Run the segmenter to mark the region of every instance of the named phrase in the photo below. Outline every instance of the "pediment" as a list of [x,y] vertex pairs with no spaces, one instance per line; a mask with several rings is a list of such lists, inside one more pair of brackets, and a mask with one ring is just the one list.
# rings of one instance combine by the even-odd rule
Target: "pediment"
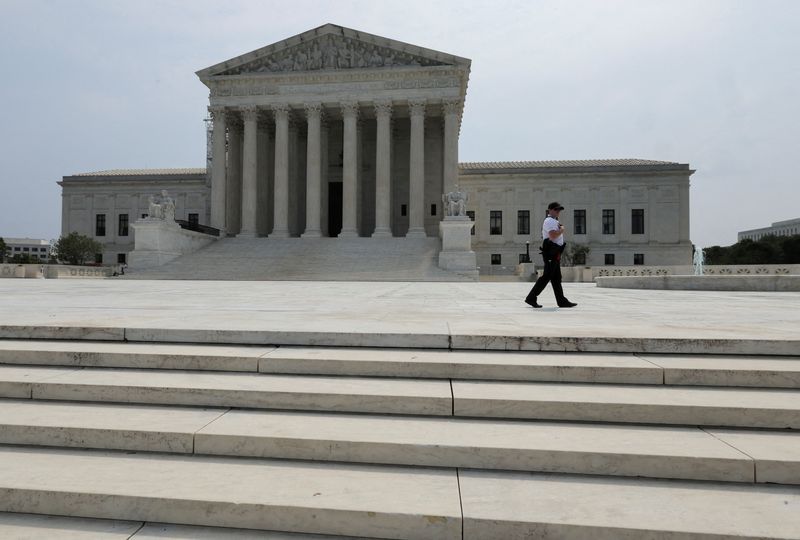
[[382,69],[403,66],[415,67],[469,65],[471,61],[445,53],[423,48],[331,24],[318,28],[199,71],[198,76],[202,79],[214,76],[223,76],[361,69]]

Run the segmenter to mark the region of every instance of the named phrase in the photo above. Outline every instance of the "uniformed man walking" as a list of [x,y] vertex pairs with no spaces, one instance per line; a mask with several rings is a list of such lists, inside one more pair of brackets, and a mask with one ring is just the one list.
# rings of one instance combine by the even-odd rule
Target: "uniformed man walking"
[[569,308],[577,306],[577,304],[569,301],[564,295],[563,291],[560,264],[561,255],[565,247],[564,226],[558,220],[560,212],[565,208],[557,202],[553,202],[548,205],[548,215],[545,219],[542,226],[542,236],[543,240],[541,250],[544,263],[544,270],[527,296],[525,302],[535,308],[543,307],[537,303],[537,299],[548,283],[551,283],[558,307]]

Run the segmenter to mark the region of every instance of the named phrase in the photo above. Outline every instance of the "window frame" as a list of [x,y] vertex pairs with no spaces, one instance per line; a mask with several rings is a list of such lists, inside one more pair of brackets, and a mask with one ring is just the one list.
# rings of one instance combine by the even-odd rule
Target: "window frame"
[[602,234],[607,235],[615,235],[615,209],[602,209]]
[[489,231],[490,235],[495,236],[500,236],[503,234],[502,229],[502,210],[490,210],[490,216]]
[[641,235],[645,234],[645,220],[644,209],[631,209],[631,234]]
[[573,212],[573,235],[585,235],[587,230],[586,225],[586,209],[575,209]]
[[530,210],[517,210],[517,235],[530,235]]

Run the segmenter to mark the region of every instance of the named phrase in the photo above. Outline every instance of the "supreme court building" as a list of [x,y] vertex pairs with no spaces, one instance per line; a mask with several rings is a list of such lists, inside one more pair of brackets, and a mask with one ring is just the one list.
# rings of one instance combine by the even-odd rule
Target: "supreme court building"
[[459,185],[469,193],[468,213],[475,221],[473,245],[483,272],[492,265],[518,263],[527,241],[539,243],[538,229],[548,203],[556,199],[568,208],[561,219],[576,233],[569,239],[592,247],[585,264],[688,264],[692,255],[689,237],[689,177],[693,172],[687,164],[646,160],[601,160],[568,162],[458,163],[458,140],[471,63],[468,59],[329,24],[196,72],[208,89],[211,126],[206,169],[104,171],[63,177],[62,233],[76,231],[93,236],[108,246],[103,262],[123,261],[132,244],[126,223],[147,213],[147,196],[168,188],[176,200],[176,217],[220,229],[223,237],[258,238],[374,237],[436,238],[444,212],[441,196]]

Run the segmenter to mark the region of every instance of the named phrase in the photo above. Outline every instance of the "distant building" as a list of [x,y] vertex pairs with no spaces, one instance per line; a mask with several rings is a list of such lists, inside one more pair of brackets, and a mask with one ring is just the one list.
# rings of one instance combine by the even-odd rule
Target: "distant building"
[[743,231],[738,233],[738,241],[746,239],[757,241],[764,237],[769,235],[780,236],[790,236],[800,234],[800,218],[796,218],[789,220],[774,222],[771,226],[762,228]]
[[48,261],[50,254],[50,245],[47,240],[30,238],[3,238],[7,246],[6,258],[10,259],[15,256],[20,255],[28,255],[34,258],[38,258],[42,261]]

